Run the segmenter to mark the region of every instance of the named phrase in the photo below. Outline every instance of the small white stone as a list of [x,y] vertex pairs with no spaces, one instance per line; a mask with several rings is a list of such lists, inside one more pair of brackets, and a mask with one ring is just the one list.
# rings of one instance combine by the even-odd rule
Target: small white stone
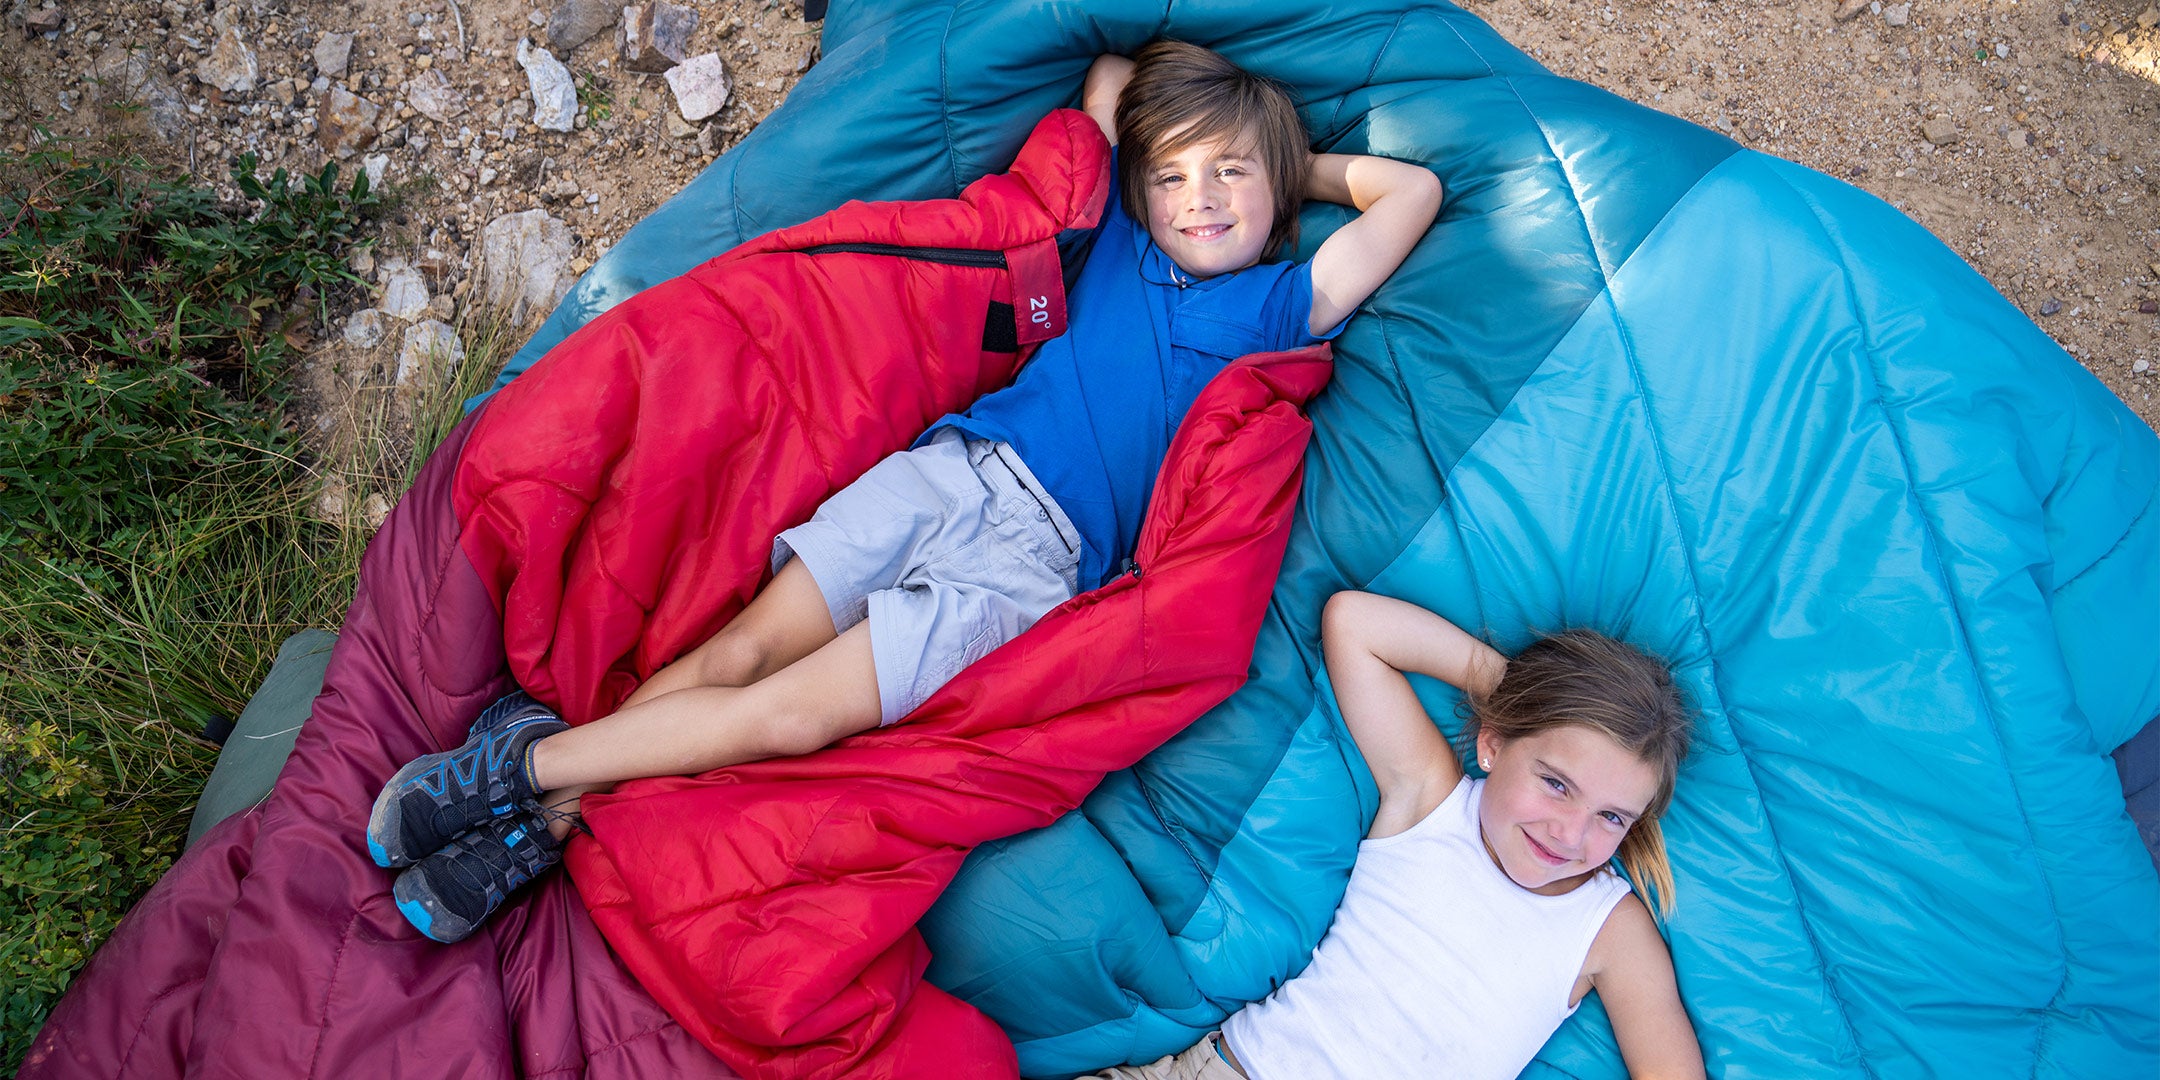
[[341,482],[330,481],[319,494],[316,505],[317,515],[324,520],[333,522],[342,521],[346,512],[347,497],[345,487]]
[[346,322],[343,337],[347,344],[359,349],[372,349],[382,341],[386,331],[382,312],[374,309],[363,309],[353,313]]
[[405,330],[400,349],[396,378],[398,385],[411,385],[418,377],[432,369],[436,378],[447,379],[465,357],[465,349],[454,329],[441,321],[429,319],[414,323]]
[[380,528],[391,512],[391,504],[381,493],[372,493],[362,502],[361,513],[366,525],[370,530]]
[[2149,360],[2141,358],[2135,362],[2132,369],[2134,373],[2141,374],[2151,369],[2151,364]]
[[402,259],[391,259],[383,262],[383,292],[379,302],[383,313],[402,320],[411,321],[427,311],[429,295],[421,273]]
[[368,175],[370,189],[379,189],[383,182],[390,160],[386,154],[374,154],[363,157],[362,162],[363,171]]
[[466,111],[467,106],[465,96],[452,86],[440,70],[428,69],[408,81],[405,88],[406,97],[414,109],[438,123],[446,123]]
[[[340,77],[347,73],[355,35],[348,32],[332,32],[323,34],[312,52],[318,76],[326,78]],[[323,87],[317,87],[318,93]]]
[[568,226],[539,208],[497,217],[483,229],[481,248],[481,276],[487,303],[504,310],[513,321],[523,320],[529,313],[551,311],[573,283],[566,269],[576,247]]
[[198,67],[197,76],[205,83],[227,93],[245,93],[254,90],[260,75],[256,54],[246,43],[237,26],[228,26],[217,37],[209,56]]
[[726,105],[730,92],[730,84],[722,61],[716,53],[706,53],[691,57],[680,64],[667,70],[664,76],[674,93],[679,111],[685,120],[694,123],[704,120],[720,111]]
[[527,72],[534,107],[533,122],[543,129],[564,132],[573,131],[577,112],[575,85],[567,68],[545,49],[534,46],[526,39],[520,39],[516,60]]

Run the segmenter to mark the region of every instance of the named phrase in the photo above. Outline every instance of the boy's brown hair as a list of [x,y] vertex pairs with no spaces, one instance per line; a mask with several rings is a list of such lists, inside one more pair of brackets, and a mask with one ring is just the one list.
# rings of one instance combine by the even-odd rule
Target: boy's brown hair
[[1674,899],[1674,884],[1658,820],[1670,801],[1680,765],[1689,752],[1692,730],[1691,713],[1666,663],[1632,646],[1593,631],[1573,629],[1539,639],[1509,661],[1499,686],[1479,700],[1465,701],[1468,722],[1465,737],[1473,742],[1481,730],[1508,741],[1567,724],[1598,730],[1653,769],[1659,783],[1654,797],[1620,843],[1618,858],[1655,913],[1668,915]]
[[1274,80],[1245,71],[1210,49],[1182,42],[1161,39],[1144,47],[1134,56],[1135,68],[1116,105],[1115,121],[1121,153],[1119,182],[1127,210],[1145,225],[1148,172],[1169,152],[1204,140],[1222,138],[1240,152],[1256,157],[1272,186],[1274,217],[1262,259],[1274,259],[1282,249],[1295,243],[1308,166],[1308,137],[1286,88]]

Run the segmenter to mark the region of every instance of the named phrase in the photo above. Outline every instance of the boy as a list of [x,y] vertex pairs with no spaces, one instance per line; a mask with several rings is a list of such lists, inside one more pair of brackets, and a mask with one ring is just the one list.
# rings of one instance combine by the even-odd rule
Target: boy
[[[748,760],[804,753],[905,716],[963,668],[1023,631],[1051,608],[1124,572],[1171,436],[1205,383],[1235,357],[1322,342],[1399,265],[1438,213],[1441,185],[1425,168],[1375,157],[1310,154],[1295,109],[1284,90],[1197,46],[1159,41],[1130,59],[1101,56],[1084,81],[1083,106],[1126,155],[1092,250],[1072,294],[1068,334],[1045,343],[1012,385],[933,425],[912,449],[887,458],[775,541],[773,581],[716,636],[658,671],[613,714],[574,729],[520,693],[486,709],[463,748],[423,757],[398,771],[377,801],[367,831],[378,864],[407,867],[393,889],[402,911],[429,937],[452,942],[467,935],[520,884],[555,864],[581,795],[633,777],[692,774]],[[1302,197],[1350,204],[1361,210],[1304,264],[1263,263],[1293,240]]]

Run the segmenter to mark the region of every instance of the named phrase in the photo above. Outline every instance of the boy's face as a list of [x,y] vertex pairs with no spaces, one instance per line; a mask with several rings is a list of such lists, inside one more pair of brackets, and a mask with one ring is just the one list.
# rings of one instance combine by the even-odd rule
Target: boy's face
[[1260,160],[1223,139],[1208,139],[1169,150],[1148,167],[1146,221],[1152,238],[1182,269],[1198,278],[1211,277],[1256,265],[1266,246],[1273,226],[1274,191]]

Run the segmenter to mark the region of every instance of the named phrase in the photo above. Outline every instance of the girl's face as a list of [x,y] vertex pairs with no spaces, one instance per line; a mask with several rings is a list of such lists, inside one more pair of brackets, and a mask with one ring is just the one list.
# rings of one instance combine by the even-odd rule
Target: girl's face
[[1275,209],[1272,185],[1258,156],[1238,151],[1225,139],[1209,139],[1172,149],[1151,165],[1145,177],[1147,196],[1146,219],[1151,237],[1185,272],[1205,279],[1257,264],[1271,234]]
[[1533,892],[1554,896],[1571,890],[1611,859],[1625,835],[1657,794],[1658,776],[1653,767],[1625,750],[1609,736],[1594,728],[1569,723],[1509,741],[1481,732],[1477,742],[1478,758],[1489,774],[1480,809],[1480,826],[1489,855],[1515,883]]

